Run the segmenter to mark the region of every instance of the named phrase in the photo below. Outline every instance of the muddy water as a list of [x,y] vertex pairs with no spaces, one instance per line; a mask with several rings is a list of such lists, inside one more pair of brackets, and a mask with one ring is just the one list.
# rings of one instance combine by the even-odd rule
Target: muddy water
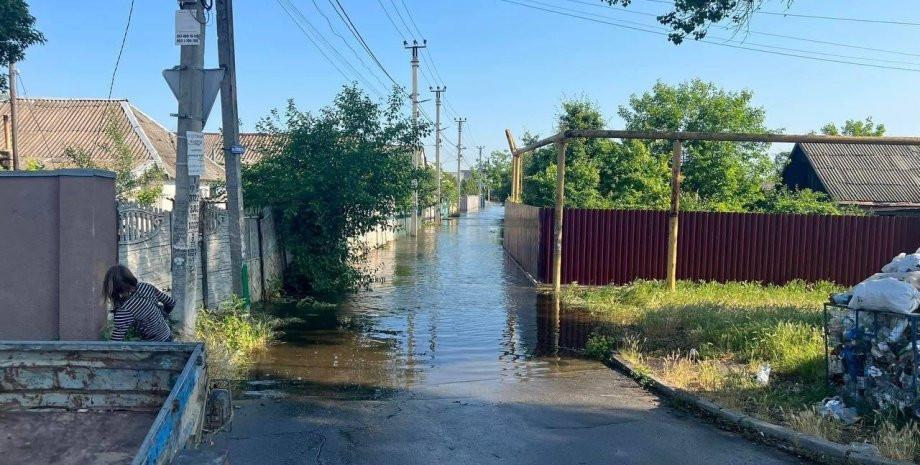
[[293,306],[277,306],[268,310],[280,316],[296,316],[300,321],[285,327],[284,343],[269,350],[258,360],[252,376],[257,380],[282,380],[287,389],[306,394],[327,395],[329,389],[342,393],[382,396],[392,390],[483,380],[512,383],[521,382],[563,369],[571,352],[581,348],[594,326],[589,318],[579,310],[557,310],[552,301],[537,293],[515,263],[505,256],[501,245],[502,207],[493,205],[483,211],[422,230],[417,238],[404,238],[370,254],[370,264],[377,269],[377,281],[371,289],[351,296],[334,309],[304,311]]

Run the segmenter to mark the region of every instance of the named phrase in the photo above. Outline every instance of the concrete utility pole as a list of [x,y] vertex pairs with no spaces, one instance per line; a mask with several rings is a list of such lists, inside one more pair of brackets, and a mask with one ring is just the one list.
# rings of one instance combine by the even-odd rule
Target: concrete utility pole
[[441,94],[446,92],[446,86],[442,87],[430,88],[430,91],[435,93],[436,97],[436,142],[435,146],[436,182],[436,188],[437,210],[436,217],[438,222],[442,221],[441,214],[442,195],[441,188],[441,164],[440,159],[441,137],[440,111],[441,107]]
[[[417,78],[419,62],[418,55],[419,48],[426,48],[427,41],[423,40],[422,46],[417,41],[413,40],[412,46],[404,40],[404,49],[412,49],[412,57],[411,61],[412,71],[412,113],[413,127],[417,129],[419,112],[418,107],[418,99]],[[411,216],[410,232],[411,236],[416,236],[418,232],[418,226],[419,220],[418,215],[419,203],[417,186],[415,184],[413,192],[413,208]],[[421,147],[416,147],[413,152],[413,166],[419,169]]]
[[246,295],[248,290],[248,273],[244,271],[246,251],[241,237],[244,206],[241,185],[241,148],[239,144],[239,126],[235,64],[235,47],[232,0],[216,0],[219,65],[225,72],[221,85],[222,124],[227,202],[232,291],[238,296]]
[[457,180],[458,202],[458,214],[460,210],[460,199],[462,195],[461,188],[462,183],[461,180],[461,168],[462,148],[463,150],[462,141],[462,130],[463,124],[467,121],[466,118],[455,118],[454,120],[458,126],[457,153]]
[[17,107],[15,64],[14,62],[9,62],[9,77],[8,81],[9,87],[9,93],[11,128],[11,146],[12,168],[15,172],[20,169],[19,163],[18,144],[18,130]]
[[199,176],[189,176],[187,132],[201,132],[203,128],[204,45],[205,41],[205,20],[202,9],[202,2],[191,0],[181,0],[180,7],[184,10],[192,10],[199,23],[199,43],[195,45],[182,45],[180,54],[176,168],[176,189],[172,223],[172,295],[177,303],[175,314],[179,321],[181,333],[188,337],[194,334],[197,301],[195,290],[195,272],[197,265],[197,227],[190,231],[189,225],[190,207],[195,207],[194,217],[198,215],[197,209],[199,204]]
[[477,146],[479,152],[478,161],[479,180],[478,181],[478,193],[480,201],[480,207],[484,207],[483,188],[483,182],[482,151],[485,146]]

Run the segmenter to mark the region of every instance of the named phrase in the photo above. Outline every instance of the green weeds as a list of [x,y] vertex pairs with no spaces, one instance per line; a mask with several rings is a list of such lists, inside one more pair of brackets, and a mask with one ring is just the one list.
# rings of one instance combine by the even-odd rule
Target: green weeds
[[236,297],[220,305],[218,309],[203,309],[199,311],[196,321],[196,338],[206,343],[209,372],[211,377],[236,379],[244,376],[246,371],[250,367],[254,355],[274,343],[280,334],[278,328],[283,322],[279,319],[251,313],[248,309],[244,300]]

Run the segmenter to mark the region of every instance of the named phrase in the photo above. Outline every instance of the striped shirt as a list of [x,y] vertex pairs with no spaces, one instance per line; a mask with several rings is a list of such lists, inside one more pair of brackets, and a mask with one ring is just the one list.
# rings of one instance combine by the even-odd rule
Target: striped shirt
[[[116,307],[113,318],[113,324],[114,328],[111,337],[111,341],[123,341],[129,329],[134,328],[140,335],[144,341],[168,342],[172,339],[167,317],[175,306],[175,300],[149,283],[139,282],[133,294]],[[162,309],[158,304],[162,304]]]

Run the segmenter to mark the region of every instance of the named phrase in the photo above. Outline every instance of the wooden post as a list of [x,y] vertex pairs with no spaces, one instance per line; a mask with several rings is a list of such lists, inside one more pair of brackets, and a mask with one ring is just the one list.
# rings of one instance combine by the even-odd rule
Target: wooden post
[[673,147],[672,173],[671,188],[671,202],[669,214],[668,246],[667,253],[667,286],[670,291],[674,291],[676,287],[677,254],[678,240],[678,221],[680,197],[680,182],[682,155],[682,144],[680,140],[673,140]]
[[[11,133],[11,144],[10,146],[12,162],[12,170],[16,171],[20,169],[18,145],[18,129],[17,106],[16,79],[15,62],[10,62],[8,66],[9,76],[8,80],[9,90],[10,113]],[[34,111],[34,105],[31,110]]]
[[509,147],[512,154],[511,179],[511,185],[510,200],[513,202],[519,202],[517,190],[518,162],[519,155],[515,154],[516,150],[516,146],[510,129],[506,129],[505,132]]
[[522,200],[522,190],[523,168],[523,154],[518,156],[517,160],[516,181],[516,190],[517,196],[516,201],[521,204]]
[[242,239],[242,226],[244,207],[241,184],[241,154],[233,154],[233,147],[239,143],[239,126],[235,61],[235,45],[233,23],[233,11],[232,0],[217,0],[216,4],[219,64],[225,71],[220,91],[222,114],[222,137],[224,156],[228,219],[228,230],[230,257],[230,275],[233,293],[237,296],[242,296],[244,287],[249,285],[243,282],[242,275],[246,256],[245,243]]
[[558,295],[561,290],[562,247],[563,233],[564,188],[565,168],[565,157],[566,141],[563,139],[557,142],[557,172],[554,234],[553,263],[553,280],[554,292]]

